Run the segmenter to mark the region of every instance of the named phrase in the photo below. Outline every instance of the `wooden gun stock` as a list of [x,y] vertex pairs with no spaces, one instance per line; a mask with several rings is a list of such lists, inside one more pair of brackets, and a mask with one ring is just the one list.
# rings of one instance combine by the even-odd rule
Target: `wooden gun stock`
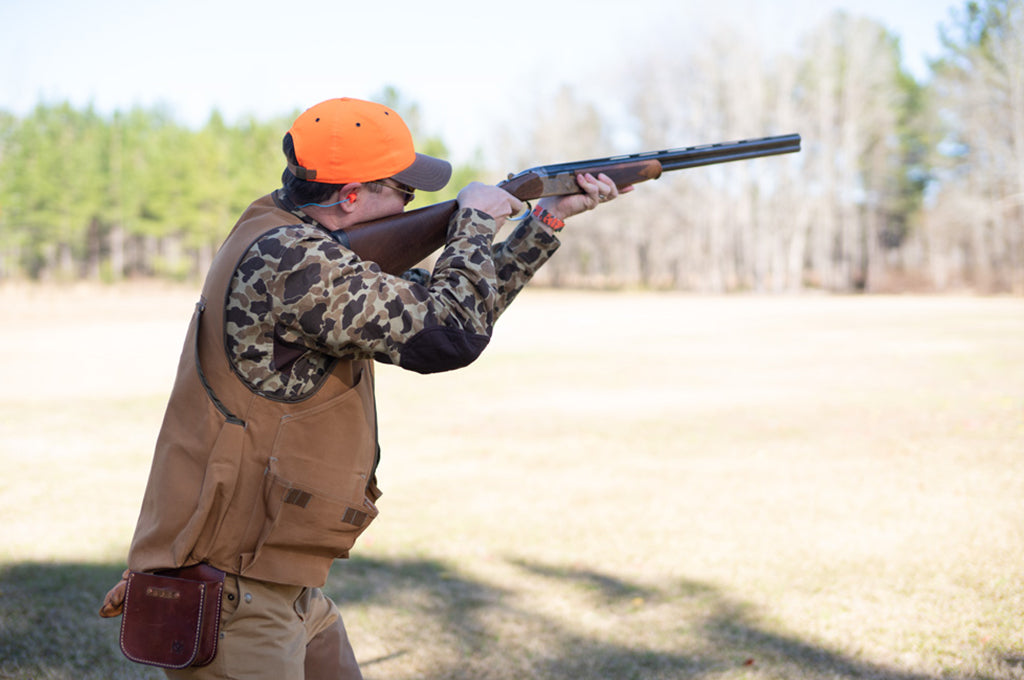
[[335,233],[340,242],[362,258],[377,263],[384,272],[395,275],[400,275],[420,262],[445,244],[449,222],[459,207],[456,200],[450,200],[392,216],[359,224]]
[[[497,185],[525,202],[543,197],[581,193],[575,177],[581,173],[606,174],[620,188],[661,177],[661,172],[800,151],[801,137],[797,134],[698,146],[536,167],[513,175]],[[450,220],[459,207],[454,199],[445,202],[354,226],[334,234],[340,241],[363,259],[375,262],[387,273],[398,275],[413,267],[445,244]]]

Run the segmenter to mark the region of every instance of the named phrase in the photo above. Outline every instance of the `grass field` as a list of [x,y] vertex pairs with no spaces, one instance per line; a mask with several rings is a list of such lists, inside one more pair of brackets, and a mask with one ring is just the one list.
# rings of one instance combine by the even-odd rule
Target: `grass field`
[[[339,602],[367,680],[610,679],[1024,678],[1024,300],[1017,298],[868,297],[714,298],[648,294],[583,294],[529,290],[501,321],[489,351],[468,370],[423,377],[383,366],[378,376],[382,434],[382,515],[346,562],[337,562],[326,591]],[[162,674],[125,662],[117,649],[117,623],[95,617],[100,599],[121,571],[148,469],[149,458],[195,293],[187,288],[0,288],[0,584],[0,676],[3,680],[161,678]]]

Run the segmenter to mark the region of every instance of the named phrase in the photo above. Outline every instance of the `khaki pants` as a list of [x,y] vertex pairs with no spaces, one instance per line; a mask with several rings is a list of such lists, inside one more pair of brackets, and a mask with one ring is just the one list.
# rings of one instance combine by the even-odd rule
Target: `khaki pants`
[[215,660],[206,667],[164,671],[170,680],[361,680],[361,674],[337,608],[319,589],[280,585],[248,579],[228,574],[225,580],[221,621],[221,635]]

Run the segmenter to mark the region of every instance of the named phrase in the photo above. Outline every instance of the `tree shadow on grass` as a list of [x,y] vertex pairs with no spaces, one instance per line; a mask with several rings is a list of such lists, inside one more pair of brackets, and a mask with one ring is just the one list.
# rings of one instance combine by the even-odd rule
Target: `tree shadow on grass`
[[542,565],[519,559],[513,559],[508,562],[525,571],[550,579],[560,580],[568,584],[595,592],[607,603],[638,598],[651,598],[657,595],[655,589],[629,583],[619,578],[588,569],[573,567]]
[[[733,600],[712,585],[685,580],[655,588],[589,569],[546,565],[519,560],[507,561],[526,577],[561,582],[562,588],[584,594],[594,610],[618,612],[627,618],[639,602],[673,609],[676,625],[687,630],[691,643],[680,649],[616,643],[604,636],[580,634],[579,628],[520,605],[514,589],[525,587],[522,581],[506,589],[464,578],[441,563],[430,561],[382,561],[356,558],[335,571],[326,589],[342,609],[373,599],[378,605],[403,608],[410,619],[419,623],[408,639],[396,642],[401,651],[380,658],[363,661],[366,678],[441,680],[517,679],[521,678],[647,680],[732,676],[850,680],[931,680],[939,676],[898,670],[860,660],[785,632],[775,631],[759,620],[752,606]],[[447,648],[448,652],[413,673],[374,668],[428,644]],[[511,639],[500,632],[507,627],[526,632]],[[966,680],[966,676],[943,674],[944,680]],[[582,620],[591,613],[584,609],[577,613]],[[543,638],[542,650],[530,641]]]
[[119,579],[124,566],[111,565],[52,563],[23,563],[11,565],[0,565],[0,678],[7,680],[121,680],[163,679],[163,672],[129,663],[122,655],[118,646],[119,619],[102,619],[97,614],[104,595]]
[[[351,628],[366,626],[389,638],[385,653],[361,659],[367,680],[483,680],[513,678],[648,680],[734,676],[796,678],[927,680],[933,676],[903,672],[860,660],[762,624],[751,606],[735,601],[708,584],[682,581],[655,588],[589,569],[557,567],[518,560],[507,563],[520,578],[506,588],[475,580],[434,559],[353,559],[336,566],[325,589],[346,615]],[[0,680],[117,680],[163,678],[161,671],[128,662],[119,652],[117,640],[120,620],[101,620],[96,613],[105,591],[119,579],[122,565],[26,564],[0,565]],[[581,632],[587,630],[547,611],[536,611],[522,595],[533,578],[555,584],[574,603],[571,616],[580,620],[595,616],[621,617],[623,626],[646,626],[636,602],[667,609],[670,621],[686,644],[644,642],[671,639],[671,632],[635,641],[628,636]],[[948,680],[964,676],[943,675]]]
[[[614,678],[614,680],[697,677],[709,670],[684,653],[639,651],[586,638],[567,630],[548,617],[517,604],[521,582],[505,588],[467,578],[438,562],[419,560],[378,560],[355,558],[334,570],[325,590],[344,613],[370,600],[383,610],[378,613],[389,626],[377,634],[390,638],[386,646],[391,652],[376,658],[360,659],[367,680],[378,678],[432,680],[483,680],[537,678]],[[568,580],[605,592],[609,598],[630,600],[644,589],[595,573],[569,575]],[[392,666],[388,662],[398,659],[406,663]]]

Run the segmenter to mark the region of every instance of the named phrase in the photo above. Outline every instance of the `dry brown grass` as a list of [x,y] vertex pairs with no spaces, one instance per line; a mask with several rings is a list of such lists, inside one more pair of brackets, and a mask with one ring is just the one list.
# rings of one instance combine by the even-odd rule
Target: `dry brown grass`
[[[431,678],[1024,678],[1024,582],[1024,300],[1009,298],[702,298],[677,295],[557,293],[532,289],[506,314],[485,357],[464,371],[424,377],[383,366],[378,375],[384,453],[382,515],[348,562],[336,564],[328,589],[341,605],[368,680]],[[0,678],[153,678],[118,657],[113,626],[90,618],[97,599],[121,566],[148,468],[149,455],[195,293],[190,290],[141,286],[127,290],[0,288],[5,320],[0,326],[0,591]],[[56,644],[38,632],[64,606]]]

